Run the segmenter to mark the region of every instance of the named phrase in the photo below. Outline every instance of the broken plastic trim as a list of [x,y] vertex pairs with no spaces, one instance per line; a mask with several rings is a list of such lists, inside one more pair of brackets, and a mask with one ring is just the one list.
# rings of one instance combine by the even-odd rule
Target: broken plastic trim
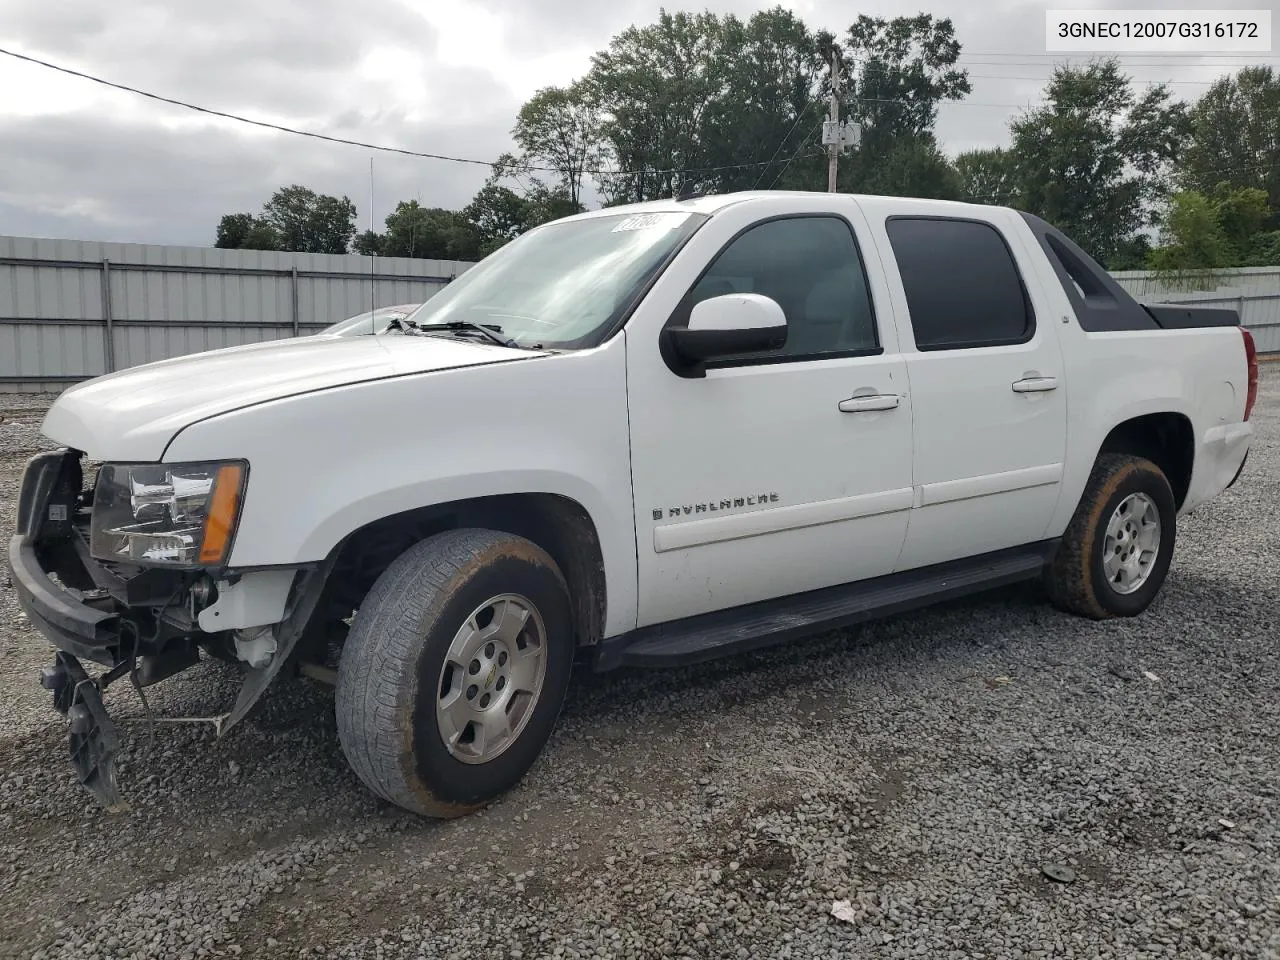
[[101,695],[102,689],[114,678],[111,673],[97,679],[90,678],[75,656],[59,651],[56,655],[54,668],[46,670],[41,683],[54,694],[55,707],[66,714],[69,722],[68,742],[70,759],[78,781],[111,813],[127,812],[131,807],[120,795],[116,780],[114,759],[120,744],[115,727],[106,710]]
[[210,719],[219,738],[242,720],[257,702],[288,659],[310,620],[337,558],[334,552],[323,564],[303,571],[295,592],[294,604],[285,620],[281,621],[276,632],[276,650],[271,660],[265,667],[250,669],[241,686],[237,700],[231,711],[226,714]]

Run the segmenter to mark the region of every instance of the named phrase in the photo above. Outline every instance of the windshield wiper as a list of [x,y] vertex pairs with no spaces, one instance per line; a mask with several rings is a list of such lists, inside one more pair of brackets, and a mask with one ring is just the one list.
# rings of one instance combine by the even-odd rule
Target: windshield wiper
[[501,335],[502,331],[501,327],[494,325],[484,325],[468,321],[458,320],[441,323],[423,324],[409,322],[408,326],[415,331],[429,331],[436,330],[457,332],[465,330],[472,331],[477,331],[496,344],[512,348],[521,348],[517,342]]

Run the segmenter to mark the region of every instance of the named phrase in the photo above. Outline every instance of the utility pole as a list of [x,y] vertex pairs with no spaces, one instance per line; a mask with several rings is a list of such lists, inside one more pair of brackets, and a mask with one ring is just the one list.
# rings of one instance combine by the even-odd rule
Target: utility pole
[[839,54],[839,47],[833,45],[831,56],[831,82],[832,88],[829,118],[831,122],[831,129],[837,132],[834,141],[828,143],[829,162],[828,177],[828,192],[836,192],[838,157],[842,147],[841,139],[839,135],[839,109],[841,89]]

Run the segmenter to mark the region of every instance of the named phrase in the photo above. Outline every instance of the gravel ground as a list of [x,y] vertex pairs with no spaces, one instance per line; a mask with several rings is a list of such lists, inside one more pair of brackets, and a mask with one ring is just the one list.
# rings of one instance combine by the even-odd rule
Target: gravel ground
[[[63,726],[35,679],[50,654],[0,577],[0,956],[47,958],[328,957],[432,958],[583,957],[817,958],[1280,957],[1280,697],[1275,624],[1280,585],[1280,367],[1264,365],[1256,448],[1238,485],[1183,523],[1173,571],[1159,602],[1139,619],[1098,624],[1059,615],[1026,590],[1012,590],[693,670],[578,676],[555,739],[524,784],[483,813],[447,823],[421,821],[370,798],[346,767],[336,741],[330,689],[299,679],[270,690],[261,711],[219,743],[203,725],[147,726],[133,690],[113,687],[107,703],[125,725],[120,778],[134,811],[107,816],[75,786],[66,763]],[[19,470],[38,442],[39,397],[0,397],[0,527],[11,529]],[[151,689],[154,713],[191,716],[219,712],[235,694],[231,668],[210,662]],[[1065,864],[1075,879],[1056,883],[1042,869]],[[831,916],[836,900],[849,900],[848,920]]]

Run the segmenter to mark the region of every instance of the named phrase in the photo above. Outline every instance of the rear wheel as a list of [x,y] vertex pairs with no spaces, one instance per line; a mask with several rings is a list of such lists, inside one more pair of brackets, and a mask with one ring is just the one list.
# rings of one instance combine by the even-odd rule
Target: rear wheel
[[341,656],[335,700],[340,744],[355,773],[374,793],[413,812],[436,817],[458,816],[479,808],[516,784],[533,764],[550,736],[564,700],[572,667],[573,637],[569,594],[561,572],[544,550],[524,538],[488,530],[469,529],[446,532],[422,541],[397,558],[379,578],[357,612]]
[[1066,611],[1096,619],[1136,615],[1147,608],[1161,589],[1171,563],[1176,533],[1176,505],[1169,482],[1158,466],[1146,459],[1129,455],[1105,454],[1097,460],[1085,491],[1045,578],[1053,602]]

